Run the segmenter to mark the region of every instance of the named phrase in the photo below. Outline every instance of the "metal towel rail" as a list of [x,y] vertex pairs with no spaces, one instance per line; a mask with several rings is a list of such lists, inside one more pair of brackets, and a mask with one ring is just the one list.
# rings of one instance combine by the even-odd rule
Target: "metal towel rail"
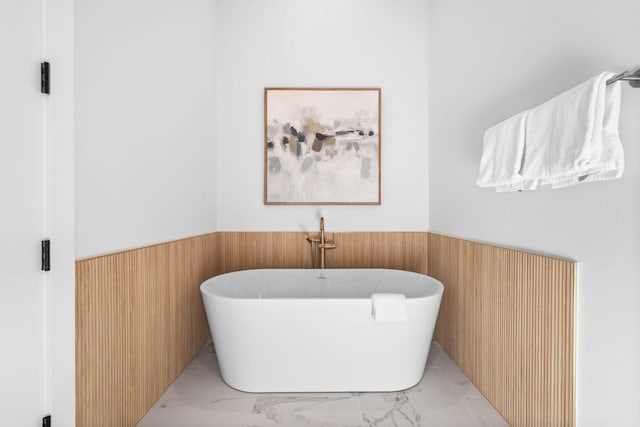
[[625,71],[614,76],[607,80],[605,84],[609,85],[619,80],[629,81],[630,85],[635,88],[640,88],[640,68],[633,73],[628,72],[630,71]]

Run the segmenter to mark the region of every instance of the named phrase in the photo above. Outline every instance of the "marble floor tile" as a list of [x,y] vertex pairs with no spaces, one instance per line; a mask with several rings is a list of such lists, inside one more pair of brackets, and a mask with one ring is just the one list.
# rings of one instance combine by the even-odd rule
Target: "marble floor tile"
[[210,402],[225,398],[244,398],[256,395],[239,391],[228,386],[221,378],[217,367],[211,366],[188,366],[182,373],[166,391],[162,396],[161,400],[205,401]]
[[476,420],[478,426],[483,427],[509,427],[509,425],[489,402],[485,398],[469,397],[465,397],[461,399],[466,408],[468,408]]
[[317,394],[304,394],[260,395],[257,399],[251,415],[249,425],[253,427],[274,426],[355,427],[362,427],[361,413],[358,398],[352,394],[334,393]]
[[434,364],[436,364],[438,356],[438,353],[441,349],[441,347],[434,341],[433,340],[430,346],[429,352],[426,364],[426,368],[433,367],[438,367]]
[[231,388],[222,380],[213,347],[210,343],[201,351],[139,423],[138,427],[255,427],[274,426],[297,427],[350,427],[457,426],[470,427],[509,426],[505,421],[460,370],[439,345],[433,342],[423,378],[416,386],[400,392],[386,393],[246,393]]
[[477,422],[446,381],[438,368],[427,368],[422,380],[412,388],[401,392],[389,393],[373,393],[360,396],[364,425],[374,427],[391,426],[395,427],[410,426],[476,426]]
[[409,398],[409,392],[405,391],[404,392],[388,393],[368,393],[360,396],[363,422],[363,426],[391,426],[395,427],[406,426],[419,426],[422,418],[418,411],[413,405]]
[[444,377],[449,383],[457,395],[461,397],[484,397],[475,386],[453,361],[448,355],[437,343],[433,342],[431,346],[427,363],[427,367],[434,367],[439,368]]
[[161,400],[153,407],[137,425],[139,427],[248,427],[249,417],[251,409],[255,403],[256,397],[222,400],[212,402],[171,400]]
[[196,366],[213,366],[218,367],[218,364],[216,356],[214,347],[212,342],[208,343],[198,354],[190,364],[189,366],[195,367]]

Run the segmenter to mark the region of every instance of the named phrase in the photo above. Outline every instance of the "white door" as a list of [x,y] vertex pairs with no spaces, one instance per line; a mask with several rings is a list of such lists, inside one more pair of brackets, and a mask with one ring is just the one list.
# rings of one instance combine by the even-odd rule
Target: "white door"
[[41,271],[40,254],[40,242],[45,236],[49,222],[45,214],[45,160],[44,151],[45,95],[40,93],[39,69],[43,54],[43,28],[42,0],[0,0],[0,285],[0,426],[40,426],[50,404],[48,371],[50,346],[48,342],[46,319],[48,273]]

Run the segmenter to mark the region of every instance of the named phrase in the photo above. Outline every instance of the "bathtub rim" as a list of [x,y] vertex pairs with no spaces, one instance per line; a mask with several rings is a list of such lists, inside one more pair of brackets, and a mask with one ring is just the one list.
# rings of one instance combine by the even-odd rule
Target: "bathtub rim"
[[251,271],[255,272],[260,271],[299,271],[306,270],[319,272],[324,271],[349,270],[388,271],[401,272],[425,277],[434,285],[435,291],[431,291],[426,295],[411,297],[406,297],[406,301],[414,301],[442,296],[444,292],[444,284],[439,280],[426,274],[402,269],[382,268],[344,268],[324,269],[292,268],[259,268],[238,270],[224,273],[208,278],[200,285],[200,289],[202,296],[212,297],[231,300],[246,301],[345,301],[370,300],[371,296],[347,297],[269,297],[265,298],[253,297],[242,297],[222,295],[211,292],[208,288],[208,283],[213,280],[224,276],[229,276]]

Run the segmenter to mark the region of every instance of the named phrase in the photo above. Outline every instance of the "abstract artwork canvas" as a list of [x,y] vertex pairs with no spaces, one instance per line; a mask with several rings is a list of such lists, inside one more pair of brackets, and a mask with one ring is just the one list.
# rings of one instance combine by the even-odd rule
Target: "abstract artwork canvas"
[[380,119],[381,89],[375,88],[321,89],[317,88],[265,88],[265,124],[265,175],[264,204],[349,204],[380,205]]

